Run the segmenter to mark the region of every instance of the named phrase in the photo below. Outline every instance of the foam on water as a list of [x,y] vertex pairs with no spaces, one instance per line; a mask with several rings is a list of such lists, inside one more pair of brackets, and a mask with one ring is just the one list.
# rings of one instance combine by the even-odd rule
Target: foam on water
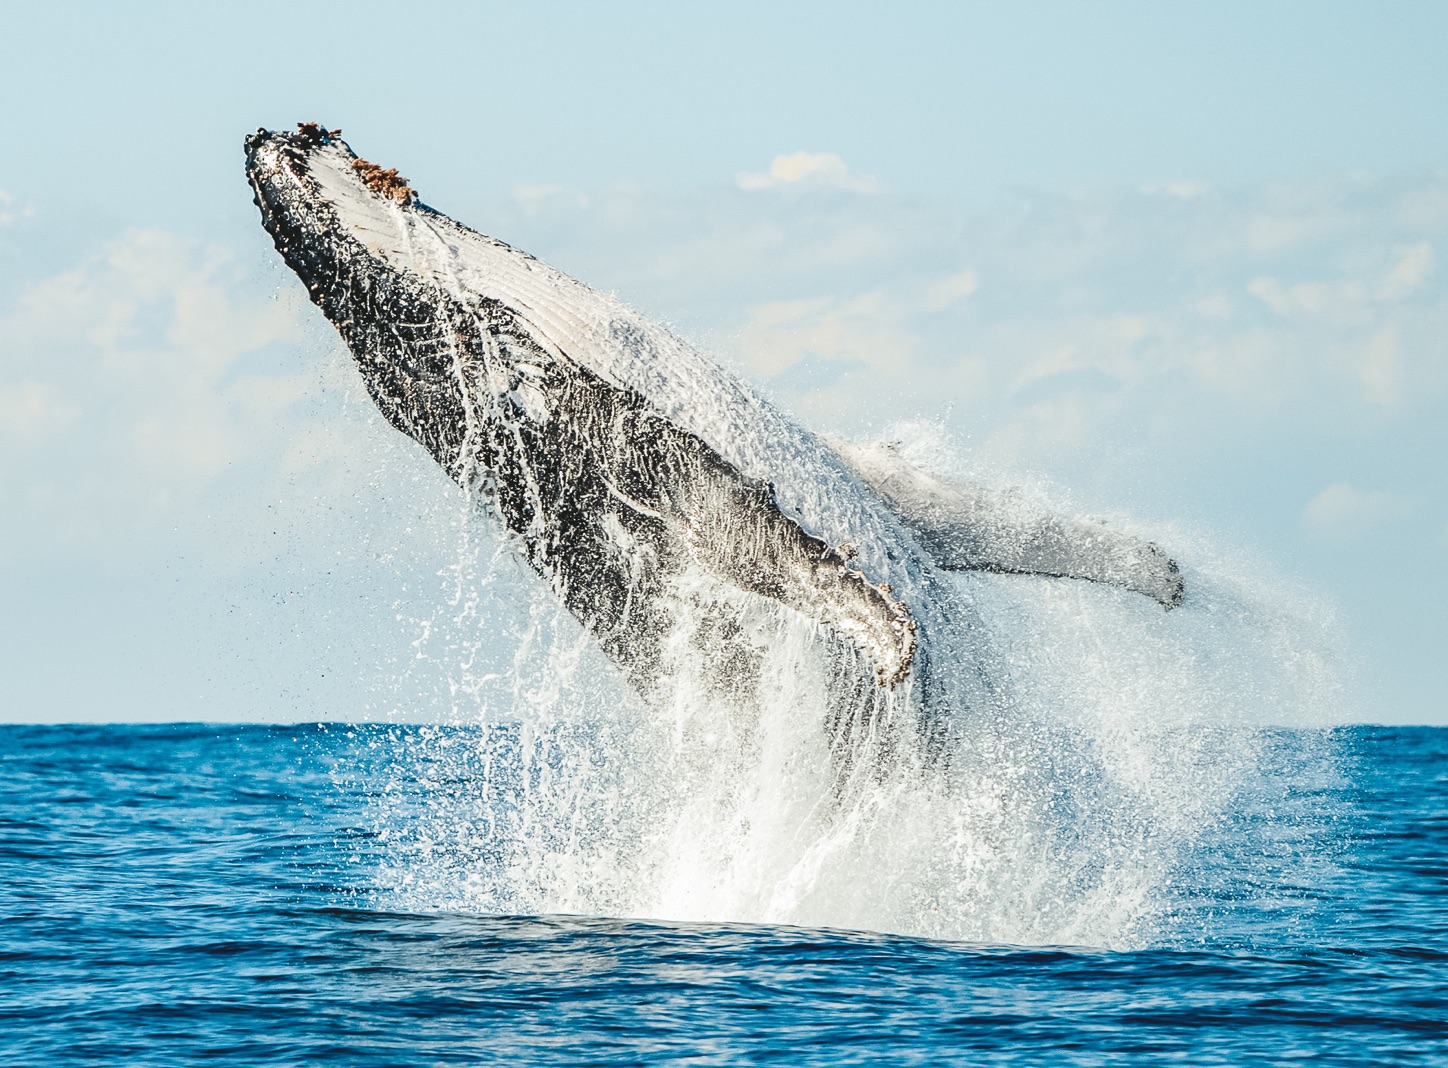
[[[958,576],[990,632],[993,664],[1011,698],[997,710],[960,717],[942,759],[878,738],[858,743],[855,761],[843,765],[827,744],[826,684],[809,625],[776,617],[759,687],[740,697],[697,675],[687,647],[675,657],[666,700],[645,704],[622,683],[576,624],[490,534],[486,516],[457,519],[459,552],[444,572],[436,613],[416,623],[415,659],[445,676],[452,725],[379,734],[369,744],[388,750],[388,772],[371,820],[383,849],[371,880],[387,909],[518,914],[560,913],[833,926],[996,943],[1134,947],[1187,934],[1195,857],[1223,849],[1247,812],[1271,794],[1281,741],[1264,724],[1319,724],[1332,718],[1338,698],[1325,622],[1307,609],[1284,610],[1275,586],[1233,578],[1241,563],[1220,561],[1188,533],[1170,531],[1169,546],[1185,563],[1189,599],[1170,614],[1140,595],[1088,583],[1014,576]],[[1235,846],[1245,883],[1256,865],[1306,862],[1302,857],[1271,858],[1251,844]],[[501,641],[513,649],[509,665],[488,657]]]

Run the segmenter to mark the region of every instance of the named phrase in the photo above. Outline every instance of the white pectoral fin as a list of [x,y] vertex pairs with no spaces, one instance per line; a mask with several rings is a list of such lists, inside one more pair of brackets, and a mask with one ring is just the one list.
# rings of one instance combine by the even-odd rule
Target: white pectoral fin
[[907,522],[943,569],[976,570],[1073,578],[1119,586],[1151,597],[1169,609],[1181,604],[1185,586],[1177,565],[1157,546],[1095,523],[1069,520],[1053,516],[1022,516],[1020,503],[1002,495],[994,499],[984,494],[960,496],[972,502],[970,507],[907,518]]
[[857,446],[832,441],[843,461],[899,515],[940,567],[950,570],[974,570],[1075,578],[1123,587],[1151,597],[1169,609],[1183,602],[1184,586],[1178,567],[1159,547],[1093,522],[1068,519],[1042,513],[1014,494],[962,487],[941,480],[910,465],[889,445]]

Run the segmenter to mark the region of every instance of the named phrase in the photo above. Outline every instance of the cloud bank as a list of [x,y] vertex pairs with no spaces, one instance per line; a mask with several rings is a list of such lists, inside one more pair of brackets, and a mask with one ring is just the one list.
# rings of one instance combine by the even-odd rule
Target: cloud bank
[[[1339,587],[1367,628],[1389,635],[1403,609],[1388,574],[1347,587],[1338,580],[1405,556],[1428,563],[1421,594],[1442,602],[1448,503],[1448,284],[1440,265],[1448,239],[1448,178],[1349,179],[1228,191],[1186,182],[1142,189],[1019,193],[986,207],[892,195],[853,173],[836,155],[795,153],[729,187],[690,190],[526,188],[511,200],[450,206],[454,213],[663,319],[816,428],[867,438],[923,416],[965,448],[970,472],[988,481],[1042,484],[1086,510],[1121,509],[1149,522],[1182,522],[1227,531],[1329,592]],[[397,558],[387,530],[432,540],[416,555],[425,574],[447,567],[451,519],[422,519],[419,502],[447,492],[444,481],[375,419],[332,335],[252,233],[219,247],[156,230],[113,234],[69,267],[11,290],[0,307],[0,503],[7,549],[35,561],[125,549],[152,569],[178,557],[273,573],[263,587],[296,586],[295,573]],[[1448,640],[1441,616],[1403,629],[1401,666]],[[357,521],[378,493],[391,499]]]

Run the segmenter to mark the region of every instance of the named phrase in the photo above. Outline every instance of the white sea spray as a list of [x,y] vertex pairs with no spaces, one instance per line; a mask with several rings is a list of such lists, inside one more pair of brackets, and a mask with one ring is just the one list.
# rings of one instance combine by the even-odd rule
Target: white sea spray
[[[1171,613],[1138,595],[1093,584],[1024,576],[957,576],[984,621],[1009,701],[987,714],[959,717],[943,754],[893,752],[843,768],[827,741],[826,688],[808,622],[780,616],[757,686],[724,696],[693,670],[686,648],[672,662],[668,701],[645,703],[629,690],[550,593],[509,558],[481,515],[454,515],[457,558],[439,577],[436,611],[415,626],[413,657],[448,682],[444,725],[397,727],[376,736],[385,783],[369,816],[379,840],[363,861],[376,903],[389,909],[517,914],[563,913],[844,927],[977,942],[1135,947],[1170,939],[1184,920],[1197,859],[1239,833],[1242,814],[1268,794],[1281,740],[1270,725],[1321,725],[1338,699],[1330,630],[1310,605],[1287,611],[1273,579],[1241,579],[1243,560],[1218,558],[1190,532],[1170,531],[1187,564],[1188,600]],[[1261,865],[1255,844],[1236,844],[1240,864]]]

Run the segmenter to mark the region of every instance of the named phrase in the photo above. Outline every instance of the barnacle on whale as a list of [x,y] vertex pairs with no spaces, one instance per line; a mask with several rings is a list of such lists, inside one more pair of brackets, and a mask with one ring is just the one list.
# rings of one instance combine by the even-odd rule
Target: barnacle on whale
[[353,161],[352,166],[369,189],[376,193],[386,196],[401,203],[408,203],[416,194],[410,189],[407,180],[394,168],[385,169],[360,157]]

